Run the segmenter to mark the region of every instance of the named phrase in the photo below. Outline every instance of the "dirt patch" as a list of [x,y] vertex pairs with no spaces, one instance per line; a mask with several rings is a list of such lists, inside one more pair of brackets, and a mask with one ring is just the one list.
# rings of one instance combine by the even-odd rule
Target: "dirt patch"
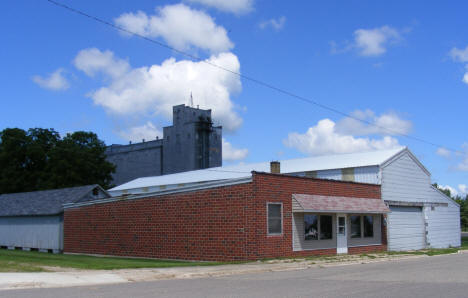
[[43,271],[50,272],[82,272],[85,270],[80,269],[67,267],[51,266],[41,266],[39,267],[45,270]]

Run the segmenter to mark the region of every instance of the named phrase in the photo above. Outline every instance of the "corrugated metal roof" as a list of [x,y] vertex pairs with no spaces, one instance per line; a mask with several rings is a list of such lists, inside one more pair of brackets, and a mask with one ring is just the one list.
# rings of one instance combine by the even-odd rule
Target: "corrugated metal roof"
[[319,195],[293,194],[293,198],[297,203],[294,212],[314,212],[361,213],[387,213],[391,211],[382,200],[377,198],[375,199],[363,198],[345,197],[325,196]]
[[[219,167],[173,174],[159,176],[139,178],[113,188],[109,192],[113,195],[120,195],[126,193],[132,193],[145,192],[136,189],[141,189],[158,186],[183,185],[217,180],[241,178],[250,176],[252,171],[263,172],[270,172],[270,162],[257,163],[232,166]],[[308,171],[316,171],[320,170],[372,166],[380,165],[406,148],[396,148],[398,149],[373,151],[348,154],[340,154],[285,160],[281,160],[281,173],[294,173]]]
[[[6,194],[0,195],[0,216],[27,216],[50,215],[60,214],[63,210],[63,204],[79,202],[96,187],[101,187],[96,184],[95,185],[91,185],[76,187],[29,192]],[[107,196],[108,194],[104,191]]]

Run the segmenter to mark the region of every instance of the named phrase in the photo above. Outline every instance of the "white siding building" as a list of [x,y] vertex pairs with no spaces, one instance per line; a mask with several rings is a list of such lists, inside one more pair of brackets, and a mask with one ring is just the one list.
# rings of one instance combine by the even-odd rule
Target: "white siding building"
[[0,195],[0,248],[32,250],[59,252],[63,250],[63,205],[69,203],[73,203],[89,201],[111,197],[108,193],[98,185],[89,185],[85,186],[30,192],[6,194]]
[[[377,184],[381,184],[382,198],[391,210],[387,218],[387,237],[389,250],[404,250],[428,248],[441,248],[461,245],[459,205],[448,197],[432,187],[430,173],[407,148],[348,154],[332,155],[280,161],[282,174]],[[213,168],[155,177],[140,178],[114,188],[110,190],[111,195],[116,196],[131,194],[141,194],[190,186],[204,185],[218,181],[245,177],[250,175],[251,171],[264,172],[270,172],[270,162],[225,167]]]

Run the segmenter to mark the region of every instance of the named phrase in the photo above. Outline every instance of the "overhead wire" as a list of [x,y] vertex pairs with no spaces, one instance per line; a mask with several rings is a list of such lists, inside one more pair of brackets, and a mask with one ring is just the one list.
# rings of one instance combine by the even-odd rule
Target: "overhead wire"
[[451,148],[447,146],[438,144],[434,142],[426,140],[422,138],[385,127],[372,122],[341,111],[335,108],[330,106],[300,95],[247,75],[232,70],[189,53],[181,50],[159,41],[127,29],[95,16],[57,1],[53,0],[45,0],[48,2],[56,6],[67,10],[74,13],[93,20],[104,25],[111,27],[116,30],[132,35],[172,51],[186,57],[222,70],[230,73],[248,81],[288,96],[316,106],[347,118],[349,118],[380,129],[392,135],[397,135],[429,145],[434,147],[441,148],[457,153],[465,154],[463,151]]

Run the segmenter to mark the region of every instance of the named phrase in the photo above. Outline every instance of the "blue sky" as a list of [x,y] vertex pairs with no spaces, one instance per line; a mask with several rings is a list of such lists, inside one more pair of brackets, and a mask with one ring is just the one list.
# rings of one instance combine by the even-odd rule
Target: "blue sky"
[[[62,134],[78,130],[94,131],[108,144],[155,138],[164,126],[171,124],[170,107],[174,104],[187,104],[192,90],[195,104],[203,108],[212,108],[215,121],[224,127],[224,164],[292,158],[304,156],[408,146],[431,172],[433,181],[449,186],[459,193],[468,192],[468,142],[466,118],[468,107],[468,28],[466,20],[468,5],[465,1],[328,1],[193,0],[171,1],[96,1],[60,0],[66,4],[218,65],[268,83],[391,130],[368,126],[253,83],[144,40],[122,34],[113,29],[42,1],[6,1],[0,20],[3,40],[0,53],[3,107],[0,111],[0,129],[8,127],[37,127],[54,128]],[[394,134],[395,130],[459,151],[452,152]]]

